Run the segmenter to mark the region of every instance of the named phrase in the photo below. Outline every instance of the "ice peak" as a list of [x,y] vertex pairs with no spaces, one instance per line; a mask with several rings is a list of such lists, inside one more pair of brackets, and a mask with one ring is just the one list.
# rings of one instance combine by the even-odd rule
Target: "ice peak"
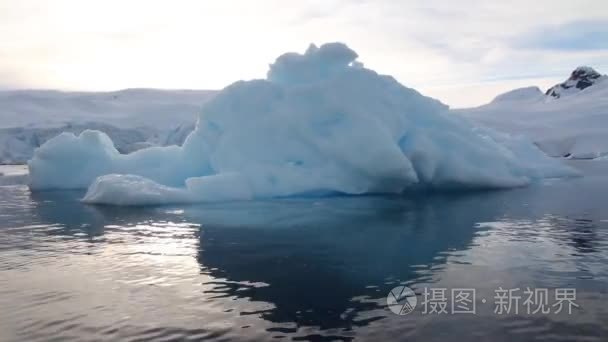
[[601,78],[605,77],[589,66],[579,66],[573,71],[568,79],[564,82],[556,85],[548,89],[545,94],[556,98],[575,93],[593,85]]
[[270,65],[270,69],[267,74],[268,81],[285,85],[306,83],[324,79],[343,71],[352,66],[359,67],[361,64],[354,62],[358,58],[358,54],[344,43],[336,42],[334,43],[327,43],[317,47],[314,43],[310,45],[304,54],[289,52],[278,57],[274,63]]

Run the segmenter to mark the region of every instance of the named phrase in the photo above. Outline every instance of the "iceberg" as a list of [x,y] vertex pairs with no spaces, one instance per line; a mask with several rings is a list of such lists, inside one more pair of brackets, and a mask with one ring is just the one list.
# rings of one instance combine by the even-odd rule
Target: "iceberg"
[[320,196],[334,194],[397,194],[414,189],[459,189],[520,187],[545,177],[564,177],[574,175],[574,170],[546,156],[533,144],[471,124],[468,120],[449,112],[447,106],[397,82],[393,77],[382,75],[364,67],[355,51],[341,43],[329,43],[318,47],[312,44],[304,54],[286,53],[271,64],[266,79],[239,81],[225,88],[204,105],[196,126],[181,146],[152,147],[125,154],[120,154],[106,134],[95,131],[85,131],[78,135],[64,133],[48,141],[36,151],[29,163],[31,190],[89,188],[83,200],[89,203],[124,205],[142,205],[187,202],[222,201],[295,196]]

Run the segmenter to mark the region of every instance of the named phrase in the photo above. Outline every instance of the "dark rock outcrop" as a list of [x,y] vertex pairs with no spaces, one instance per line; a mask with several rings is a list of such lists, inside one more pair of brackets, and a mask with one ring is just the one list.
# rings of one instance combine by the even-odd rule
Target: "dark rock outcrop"
[[602,75],[592,68],[586,66],[582,66],[577,68],[573,71],[568,79],[564,82],[556,85],[552,87],[547,90],[546,95],[558,98],[562,97],[566,93],[574,93],[574,88],[580,91],[593,85],[601,78],[606,77],[605,75]]

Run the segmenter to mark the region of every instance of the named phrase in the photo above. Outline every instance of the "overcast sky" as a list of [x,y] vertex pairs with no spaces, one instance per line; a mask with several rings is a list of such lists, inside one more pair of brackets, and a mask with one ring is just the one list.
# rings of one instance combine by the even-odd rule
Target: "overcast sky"
[[269,63],[286,50],[303,52],[310,43],[341,41],[357,51],[366,66],[381,73],[393,75],[402,83],[455,107],[478,105],[487,102],[500,92],[523,86],[537,85],[544,89],[566,78],[571,70],[579,65],[591,65],[603,73],[608,73],[608,0],[518,0],[488,1],[343,0],[177,0],[165,1],[143,0],[0,0],[0,88],[47,88],[71,90],[112,90],[133,87],[219,89],[237,80],[264,77]]

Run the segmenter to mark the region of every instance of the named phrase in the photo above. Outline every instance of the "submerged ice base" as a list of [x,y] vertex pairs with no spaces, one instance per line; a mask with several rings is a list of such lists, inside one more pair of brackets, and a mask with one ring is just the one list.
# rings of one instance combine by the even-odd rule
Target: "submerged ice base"
[[32,189],[69,188],[88,188],[84,202],[127,205],[234,200],[334,193],[348,194],[399,193],[411,187],[448,188],[498,188],[523,186],[540,178],[572,176],[573,170],[547,157],[535,146],[525,141],[477,128],[461,117],[448,113],[447,106],[400,84],[392,77],[380,75],[356,62],[357,54],[342,43],[330,43],[317,48],[314,44],[303,54],[290,53],[280,56],[271,67],[266,80],[240,81],[230,85],[204,106],[196,128],[181,147],[153,147],[125,155],[119,153],[104,133],[86,130],[79,136],[67,133],[52,139],[38,149],[29,164]]

